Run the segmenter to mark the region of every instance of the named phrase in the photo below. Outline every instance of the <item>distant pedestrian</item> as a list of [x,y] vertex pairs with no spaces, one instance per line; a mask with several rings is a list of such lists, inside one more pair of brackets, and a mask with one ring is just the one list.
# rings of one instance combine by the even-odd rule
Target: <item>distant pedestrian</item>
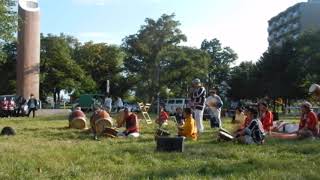
[[107,112],[109,112],[110,113],[112,109],[112,99],[110,95],[109,95],[107,96],[106,97],[104,103],[104,107],[106,108]]
[[23,114],[24,114],[24,107],[26,103],[26,99],[22,96],[20,96],[17,98],[17,102],[16,104],[17,108],[16,115],[19,116]]
[[200,79],[196,79],[192,81],[192,83],[193,91],[191,99],[193,103],[193,108],[194,114],[198,131],[198,133],[202,133],[204,132],[203,117],[205,104],[206,98],[206,89],[202,86],[201,81]]
[[117,112],[119,112],[122,108],[123,110],[124,105],[122,99],[119,97],[117,97],[117,99],[115,103],[115,107]]
[[12,117],[15,116],[15,112],[16,104],[13,97],[8,101],[8,109],[7,107],[8,111],[8,116]]
[[9,103],[6,97],[4,97],[4,98],[1,102],[1,116],[4,117],[8,117],[8,103]]
[[28,104],[29,111],[28,112],[28,116],[29,118],[31,111],[33,114],[33,118],[35,118],[35,112],[37,109],[38,104],[37,99],[33,96],[35,95],[31,94],[27,104]]

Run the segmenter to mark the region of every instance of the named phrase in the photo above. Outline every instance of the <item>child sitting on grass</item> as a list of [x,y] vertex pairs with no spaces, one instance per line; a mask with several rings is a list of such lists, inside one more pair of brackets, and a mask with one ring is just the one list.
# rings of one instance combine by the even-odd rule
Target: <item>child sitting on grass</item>
[[258,111],[251,107],[246,109],[245,114],[247,117],[246,123],[248,123],[248,124],[244,129],[237,132],[236,137],[238,140],[238,142],[246,144],[263,144],[264,142],[264,138],[265,136],[263,126],[260,120],[258,118],[257,120]]
[[188,138],[191,138],[193,140],[197,140],[197,129],[195,121],[192,116],[192,112],[191,108],[186,108],[184,111],[185,122],[183,126],[178,127],[178,135],[181,136]]
[[183,111],[181,107],[180,107],[176,108],[176,110],[175,117],[178,125],[181,126],[184,124],[184,120]]
[[156,122],[160,127],[168,125],[168,122],[167,124],[169,117],[169,116],[167,112],[165,110],[163,106],[160,106],[160,114],[159,118],[156,119]]

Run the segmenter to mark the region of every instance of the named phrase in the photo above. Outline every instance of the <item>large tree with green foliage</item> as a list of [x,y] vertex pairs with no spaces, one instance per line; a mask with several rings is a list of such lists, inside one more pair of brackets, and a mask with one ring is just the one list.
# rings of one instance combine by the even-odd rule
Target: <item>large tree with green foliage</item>
[[[163,67],[161,70],[161,76],[160,80],[161,84],[161,91],[163,95],[170,95],[176,97],[187,97],[189,88],[190,88],[190,84],[195,77],[200,78],[204,83],[207,77],[208,69],[208,65],[210,60],[210,56],[205,52],[199,49],[184,46],[180,47],[174,47],[176,46],[163,50],[159,56],[160,59],[162,59]],[[165,94],[167,89],[170,89],[170,94]]]
[[209,87],[216,86],[220,84],[224,81],[228,81],[230,79],[230,75],[231,65],[236,61],[238,57],[236,53],[229,47],[222,47],[222,45],[218,39],[213,39],[209,41],[208,40],[204,40],[201,45],[201,49],[205,51],[210,55],[211,59],[208,69],[209,69],[207,77],[208,78],[207,82]]
[[14,32],[16,32],[17,28],[17,18],[16,11],[12,10],[15,6],[16,1],[12,0],[0,0],[0,46],[0,61],[2,61],[2,63],[8,59],[6,56],[6,52],[2,51],[3,46],[5,42],[12,40],[14,36]]
[[96,83],[100,93],[105,93],[106,91],[107,80],[111,81],[110,82],[110,93],[114,96],[123,96],[127,92],[130,87],[130,83],[126,83],[126,81],[122,73],[123,69],[123,60],[125,56],[124,52],[118,47],[113,45],[109,45],[102,43],[95,44],[92,42],[88,42],[81,46],[76,51],[76,60],[81,66],[92,78]]
[[53,94],[55,102],[58,100],[61,90],[66,90],[70,92],[74,91],[77,92],[92,92],[95,88],[95,82],[91,78],[71,57],[71,53],[69,44],[67,40],[64,35],[58,36],[48,34],[47,36],[41,35],[41,96],[43,100],[48,94]]
[[231,73],[231,78],[230,83],[231,89],[229,92],[229,96],[233,99],[252,99],[256,97],[259,97],[259,90],[257,84],[258,80],[256,76],[257,69],[256,68],[256,64],[252,62],[243,62],[238,66],[232,68]]
[[3,59],[0,62],[0,77],[1,75],[0,81],[0,85],[1,89],[0,90],[0,94],[14,94],[16,90],[16,59],[17,49],[17,45],[14,41],[13,43],[5,43],[3,46],[2,51],[5,55]]
[[12,0],[0,0],[0,20],[1,24],[0,29],[0,41],[3,40],[11,40],[13,37],[14,32],[16,32],[17,24],[17,19],[16,10],[15,12],[13,8],[15,8],[16,1]]
[[164,14],[157,20],[155,20],[148,18],[145,20],[146,24],[142,26],[136,34],[130,35],[125,38],[122,46],[125,50],[127,52],[127,56],[125,60],[125,66],[127,70],[129,76],[133,76],[138,80],[136,86],[141,88],[137,88],[137,94],[143,95],[143,99],[150,101],[155,97],[160,88],[157,75],[159,73],[158,70],[160,69],[160,74],[163,74],[162,70],[166,68],[168,65],[164,59],[160,58],[161,52],[173,46],[177,46],[181,41],[186,41],[186,37],[179,28],[181,22],[174,20],[175,14],[169,15]]

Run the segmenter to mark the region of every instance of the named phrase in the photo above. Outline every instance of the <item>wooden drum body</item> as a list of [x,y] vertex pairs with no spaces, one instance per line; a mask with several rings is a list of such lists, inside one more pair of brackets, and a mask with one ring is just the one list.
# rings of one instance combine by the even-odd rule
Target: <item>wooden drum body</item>
[[91,127],[93,131],[94,132],[98,135],[102,135],[106,128],[111,128],[113,125],[112,119],[109,114],[105,111],[103,110],[99,110],[101,111],[95,112],[95,113],[92,117],[90,121]]
[[76,129],[86,129],[87,126],[86,121],[86,116],[82,111],[78,110],[77,110],[73,112],[72,113],[69,120],[70,122],[70,127]]

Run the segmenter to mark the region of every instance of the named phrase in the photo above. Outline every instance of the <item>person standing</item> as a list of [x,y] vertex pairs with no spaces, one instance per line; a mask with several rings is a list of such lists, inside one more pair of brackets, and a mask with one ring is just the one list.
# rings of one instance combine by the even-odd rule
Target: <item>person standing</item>
[[122,99],[119,97],[117,97],[117,99],[115,103],[115,107],[117,110],[115,111],[119,112],[123,107],[124,106],[123,103]]
[[16,114],[17,116],[24,115],[25,111],[24,113],[24,106],[26,102],[26,99],[24,97],[20,96],[17,98],[17,109]]
[[209,91],[210,96],[208,97],[206,101],[206,105],[209,107],[210,111],[210,119],[211,127],[214,128],[221,128],[222,124],[221,117],[221,109],[223,105],[223,101],[221,100],[220,96],[217,95],[217,90],[215,89],[213,89]]
[[8,102],[8,109],[7,107],[8,111],[8,116],[13,117],[14,117],[15,114],[16,104],[13,97],[11,97],[11,98]]
[[112,99],[110,95],[107,95],[104,102],[104,105],[108,113],[109,111],[109,114],[112,110]]
[[198,133],[202,133],[204,132],[203,117],[204,110],[206,98],[206,89],[202,86],[201,81],[200,79],[194,79],[192,82],[193,91],[192,95],[191,100],[193,103],[193,109],[197,127]]
[[4,98],[1,102],[1,106],[2,116],[4,117],[8,117],[8,103],[9,103],[6,97],[4,97]]
[[28,104],[29,111],[28,112],[28,118],[30,115],[32,111],[33,114],[33,118],[35,118],[35,112],[37,109],[38,103],[36,98],[35,98],[33,94],[31,94],[27,104]]

